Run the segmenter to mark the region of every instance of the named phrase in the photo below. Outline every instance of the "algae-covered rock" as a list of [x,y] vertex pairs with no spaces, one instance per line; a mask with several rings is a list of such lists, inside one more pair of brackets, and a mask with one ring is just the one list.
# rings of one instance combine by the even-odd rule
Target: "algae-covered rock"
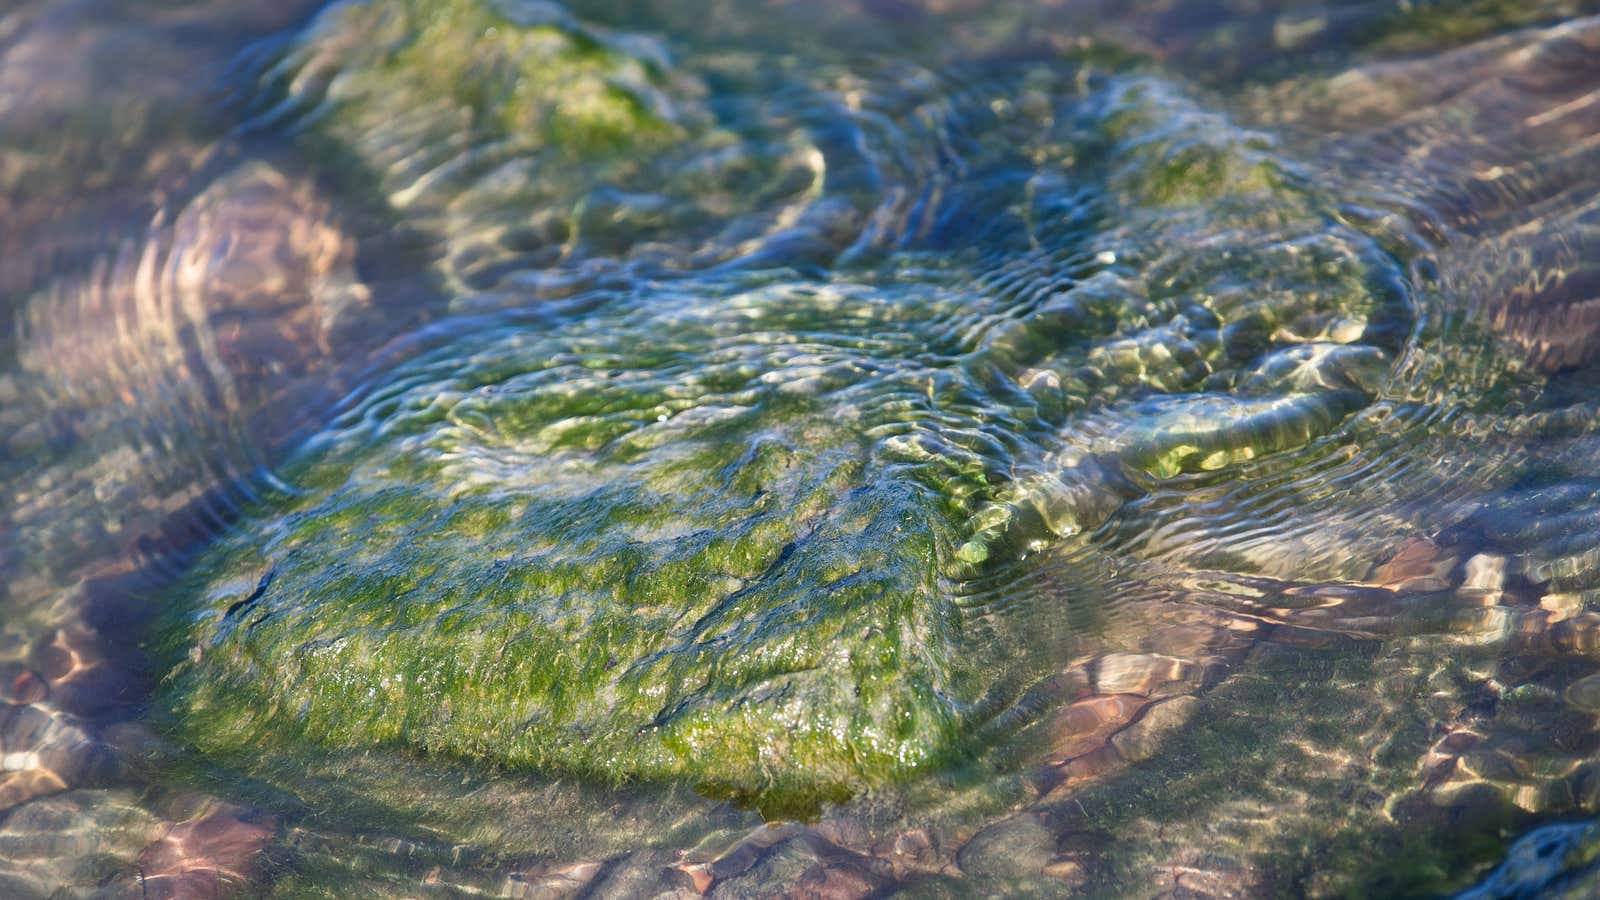
[[773,297],[725,315],[633,310],[654,319],[662,339],[642,344],[592,328],[540,339],[513,328],[461,347],[466,362],[423,365],[371,400],[356,419],[318,442],[295,480],[316,486],[273,523],[237,541],[215,560],[202,601],[189,626],[190,660],[178,678],[181,708],[201,746],[239,750],[272,732],[335,744],[402,742],[430,750],[606,778],[685,776],[738,789],[851,785],[909,772],[950,752],[974,690],[957,651],[960,627],[943,560],[960,524],[932,466],[918,473],[882,457],[861,429],[867,395],[851,373],[795,346],[762,347],[786,325],[822,325],[826,297],[800,320],[803,297]]
[[[236,759],[288,741],[338,747],[392,745],[592,780],[686,780],[784,815],[962,758],[1016,723],[1007,705],[1060,663],[1027,615],[1032,587],[1015,587],[1035,554],[1093,535],[1137,496],[1196,475],[1221,479],[1242,466],[1328,440],[1381,389],[1390,358],[1383,339],[1408,312],[1385,292],[1389,262],[1366,235],[1330,220],[1317,197],[1287,174],[1263,144],[1148,76],[1093,78],[1055,114],[1014,124],[1037,174],[951,188],[945,220],[995,212],[974,249],[951,253],[940,242],[972,239],[930,227],[918,245],[814,279],[728,271],[586,294],[572,315],[511,313],[476,321],[438,351],[383,374],[348,413],[279,474],[296,492],[264,506],[193,571],[165,636],[172,727],[199,749]],[[975,149],[984,165],[1016,164],[1007,141]]]
[[[321,81],[322,99],[331,105],[328,129],[344,140],[361,141],[364,130],[391,135],[394,123],[409,121],[422,126],[425,133],[405,136],[409,143],[430,139],[500,139],[525,147],[549,147],[573,154],[633,149],[672,134],[675,127],[658,50],[642,38],[613,35],[587,28],[556,5],[515,0],[403,0],[399,2],[343,2],[327,9],[307,30],[281,66],[294,72],[292,91],[307,91]],[[451,125],[464,132],[452,136]]]
[[664,154],[693,135],[709,140],[700,82],[675,67],[663,44],[645,36],[589,26],[556,4],[527,0],[416,0],[332,4],[300,31],[261,53],[251,130],[290,128],[307,154],[403,214],[408,228],[428,235],[437,243],[435,265],[481,290],[507,268],[544,269],[575,252],[598,226],[585,220],[585,206],[607,206],[599,218],[618,217],[617,226],[641,240],[683,225],[682,218],[651,193],[663,180]]

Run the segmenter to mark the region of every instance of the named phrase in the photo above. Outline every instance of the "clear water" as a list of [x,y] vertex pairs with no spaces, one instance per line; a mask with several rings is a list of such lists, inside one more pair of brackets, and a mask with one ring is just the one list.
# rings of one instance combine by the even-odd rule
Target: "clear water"
[[1600,25],[1586,2],[1375,2],[568,4],[515,0],[23,2],[0,13],[0,421],[0,894],[23,896],[1181,895],[1426,895],[1588,889],[1600,743],[1599,319]]

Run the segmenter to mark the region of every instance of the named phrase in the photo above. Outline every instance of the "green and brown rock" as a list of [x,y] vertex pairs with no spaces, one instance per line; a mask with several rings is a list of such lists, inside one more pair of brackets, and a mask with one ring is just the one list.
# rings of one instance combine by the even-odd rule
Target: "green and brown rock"
[[[1285,170],[1270,149],[1149,77],[1108,79],[1071,107],[1071,125],[1035,141],[1075,141],[1107,224],[1097,233],[1057,228],[1060,212],[1021,189],[1051,253],[1094,260],[1045,304],[1010,289],[975,290],[977,259],[936,260],[915,252],[811,282],[726,274],[595,300],[596,308],[571,319],[506,318],[397,369],[280,474],[300,491],[252,520],[199,565],[167,634],[168,658],[179,662],[166,691],[181,734],[204,750],[229,755],[290,739],[333,747],[389,745],[608,782],[687,779],[720,796],[758,796],[766,809],[801,809],[966,756],[994,737],[988,725],[1030,683],[1055,668],[1024,620],[988,614],[984,605],[1040,551],[1086,538],[1130,499],[1196,473],[1223,474],[1324,438],[1378,391],[1388,355],[1361,339],[1383,322],[1382,258],[1360,232],[1327,221],[1314,194],[1258,174]],[[1212,238],[1200,253],[1186,245],[1203,231]]]

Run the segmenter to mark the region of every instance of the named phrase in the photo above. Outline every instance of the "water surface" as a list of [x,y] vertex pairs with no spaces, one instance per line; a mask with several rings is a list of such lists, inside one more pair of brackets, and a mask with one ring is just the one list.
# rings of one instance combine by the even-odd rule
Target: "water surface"
[[0,15],[1,391],[0,886],[16,895],[374,895],[1428,895],[1584,888],[1600,739],[1595,286],[1600,30],[1588,3],[1048,3],[604,4],[463,0],[279,4],[26,2]]

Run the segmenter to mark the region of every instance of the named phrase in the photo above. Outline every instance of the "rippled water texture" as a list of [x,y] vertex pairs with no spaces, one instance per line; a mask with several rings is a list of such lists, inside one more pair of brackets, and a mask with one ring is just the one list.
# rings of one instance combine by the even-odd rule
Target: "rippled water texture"
[[1581,0],[998,2],[551,3],[538,0],[18,0],[0,15],[0,708],[0,894],[7,896],[931,896],[1588,895],[1600,880],[1600,393],[1600,8]]

